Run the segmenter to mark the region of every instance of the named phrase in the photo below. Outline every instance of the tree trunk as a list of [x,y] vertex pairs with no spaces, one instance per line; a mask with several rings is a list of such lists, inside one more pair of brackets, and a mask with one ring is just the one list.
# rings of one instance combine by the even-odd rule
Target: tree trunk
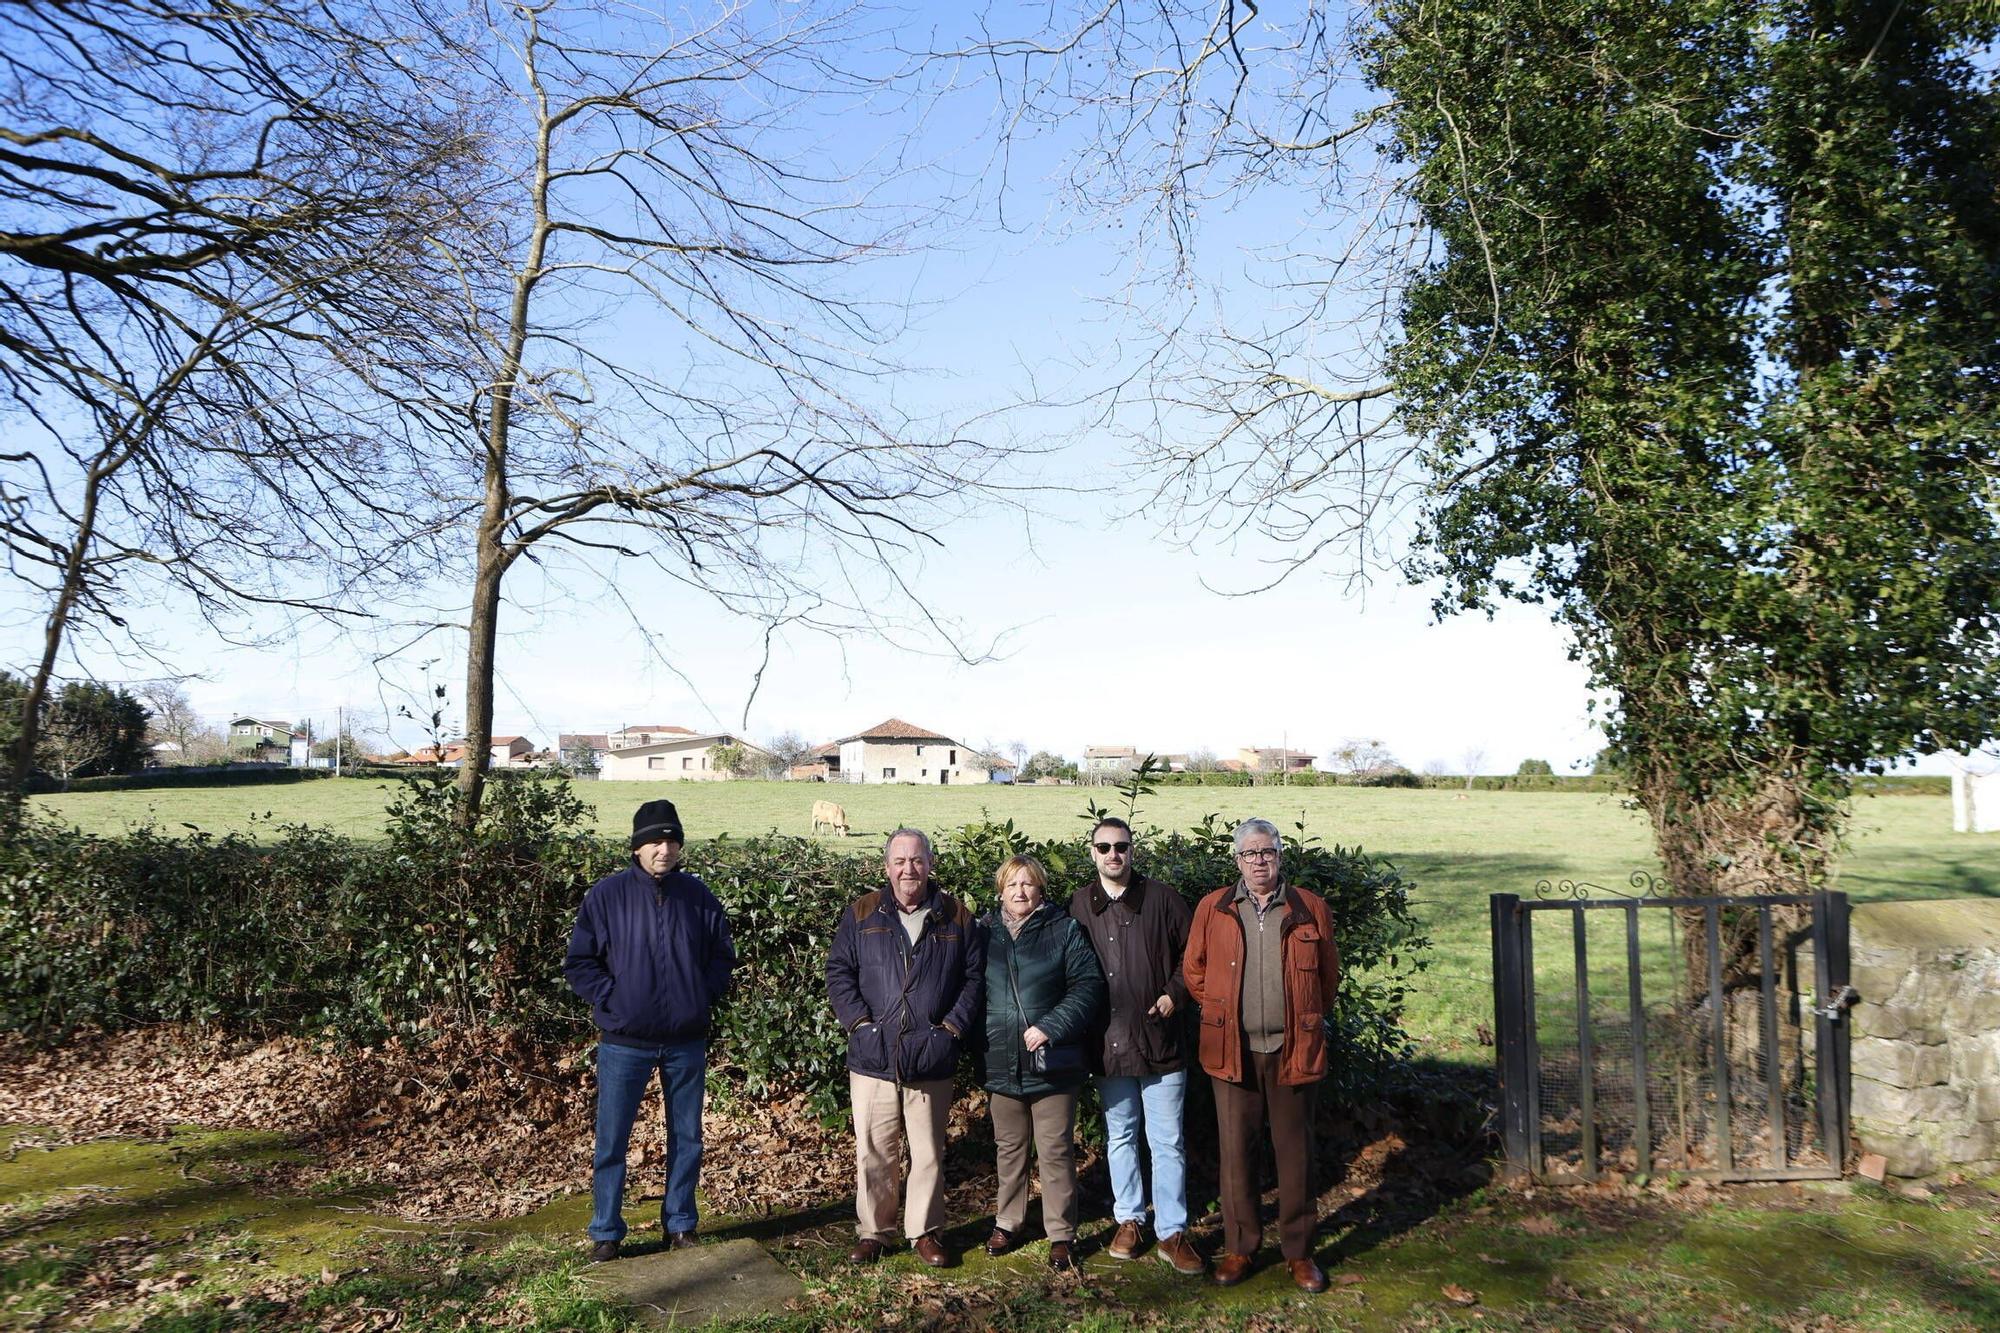
[[36,755],[41,739],[41,721],[60,648],[82,587],[85,555],[94,539],[101,474],[96,467],[88,475],[73,541],[66,552],[62,583],[45,623],[43,651],[21,703],[21,715],[12,755],[12,768],[0,806],[0,834],[11,836],[18,831],[24,818],[26,792],[36,766]]

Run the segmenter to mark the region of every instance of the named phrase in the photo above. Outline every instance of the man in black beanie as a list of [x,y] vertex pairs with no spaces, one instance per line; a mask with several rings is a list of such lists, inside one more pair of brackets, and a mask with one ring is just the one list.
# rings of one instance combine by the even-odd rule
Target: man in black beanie
[[703,1147],[701,1117],[711,1008],[726,990],[736,959],[724,910],[702,881],[680,867],[685,832],[670,800],[643,803],[633,818],[632,863],[595,883],[582,900],[563,969],[574,991],[591,1005],[600,1037],[597,1053],[597,1102],[590,1259],[597,1263],[617,1258],[626,1228],[621,1212],[629,1138],[638,1110],[656,1071],[664,1094],[668,1135],[666,1187],[662,1205],[662,1236],[673,1249],[694,1245],[697,1220],[695,1190]]

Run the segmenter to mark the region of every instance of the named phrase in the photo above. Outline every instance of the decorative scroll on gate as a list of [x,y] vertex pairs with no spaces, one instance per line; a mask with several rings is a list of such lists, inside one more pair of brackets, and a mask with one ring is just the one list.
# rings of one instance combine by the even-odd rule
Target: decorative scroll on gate
[[1651,875],[1634,874],[1630,892],[1574,881],[1542,881],[1533,900],[1501,893],[1490,896],[1498,1057],[1508,1173],[1548,1183],[1596,1182],[1611,1172],[1634,1179],[1671,1171],[1716,1181],[1833,1178],[1842,1175],[1848,1144],[1848,903],[1844,893],[1671,898]]

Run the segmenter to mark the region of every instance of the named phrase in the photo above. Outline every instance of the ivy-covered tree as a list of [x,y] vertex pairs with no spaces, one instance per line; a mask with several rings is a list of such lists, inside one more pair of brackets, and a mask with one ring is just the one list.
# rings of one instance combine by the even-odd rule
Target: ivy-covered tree
[[2000,32],[2000,10],[1975,3],[1497,0],[1457,7],[1389,0],[1370,44],[1371,77],[1392,96],[1393,147],[1435,247],[1405,290],[1391,376],[1432,488],[1415,573],[1440,580],[1445,612],[1515,599],[1550,605],[1613,706],[1605,728],[1652,822],[1669,879],[1680,893],[1738,893],[1823,884],[1839,840],[1852,775],[1919,750],[1979,743],[2000,728],[2000,107],[1985,50]]

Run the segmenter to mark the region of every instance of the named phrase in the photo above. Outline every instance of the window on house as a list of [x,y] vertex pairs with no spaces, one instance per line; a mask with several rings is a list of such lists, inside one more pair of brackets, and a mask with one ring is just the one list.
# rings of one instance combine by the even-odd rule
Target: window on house
[[896,769],[892,767],[885,767],[882,771],[882,776],[884,780],[894,779],[896,776]]
[[955,748],[949,751],[948,763],[956,765],[957,761],[957,754]]
[[691,770],[693,766],[693,756],[682,756],[682,767],[683,771]]
[[649,770],[662,770],[666,767],[664,757],[658,756],[648,757],[648,766]]

